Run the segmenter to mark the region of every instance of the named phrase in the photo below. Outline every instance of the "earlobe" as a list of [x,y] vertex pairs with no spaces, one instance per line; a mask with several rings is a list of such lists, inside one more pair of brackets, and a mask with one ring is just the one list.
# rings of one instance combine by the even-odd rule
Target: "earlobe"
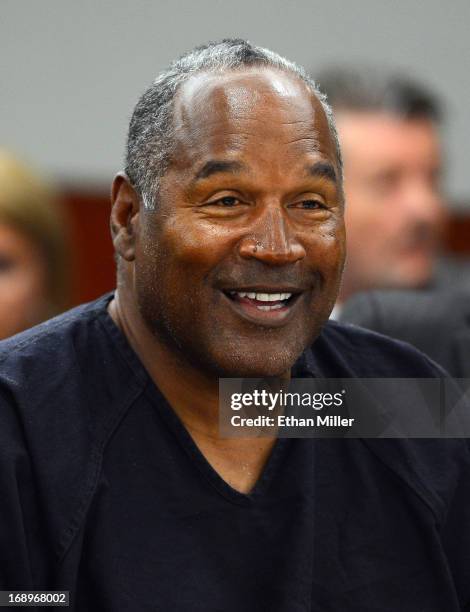
[[111,231],[115,252],[127,261],[133,261],[135,257],[135,242],[138,225],[140,202],[138,195],[129,180],[125,173],[121,172],[116,175],[112,185],[111,196],[112,208],[110,220]]

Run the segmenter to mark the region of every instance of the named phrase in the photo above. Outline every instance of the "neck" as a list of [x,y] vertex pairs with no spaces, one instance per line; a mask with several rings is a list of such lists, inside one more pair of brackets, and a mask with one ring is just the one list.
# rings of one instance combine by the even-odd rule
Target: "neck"
[[144,322],[131,293],[121,286],[116,292],[114,299],[109,303],[108,312],[114,321],[124,334],[153,381],[162,393],[188,429],[204,432],[206,435],[217,436],[218,424],[218,378],[207,375],[189,364],[177,351],[173,351],[156,337]]
[[[230,486],[243,493],[250,492],[258,479],[276,440],[276,434],[260,438],[245,438],[223,439],[218,435],[219,408],[218,399],[218,377],[208,376],[184,360],[184,356],[172,350],[155,336],[143,321],[131,291],[127,290],[125,286],[118,286],[115,297],[109,304],[108,311],[114,321],[124,334],[154,382],[178,416],[209,463]],[[290,370],[280,378],[285,379],[290,378]]]

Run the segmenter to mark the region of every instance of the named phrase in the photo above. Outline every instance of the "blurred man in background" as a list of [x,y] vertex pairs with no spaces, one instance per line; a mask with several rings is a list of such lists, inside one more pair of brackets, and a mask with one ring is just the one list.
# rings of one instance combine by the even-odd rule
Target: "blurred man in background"
[[64,310],[68,305],[67,262],[63,221],[57,208],[53,192],[45,182],[25,165],[17,160],[8,152],[0,149],[0,339],[6,338],[39,323]]
[[441,193],[442,149],[439,134],[441,115],[439,102],[420,85],[401,76],[368,69],[338,68],[324,71],[316,77],[334,109],[342,150],[344,165],[348,254],[340,295],[332,316],[411,343],[429,355],[456,377],[470,377],[468,350],[470,346],[469,308],[470,265],[440,256],[440,243],[446,215]]
[[426,286],[435,281],[435,268],[445,214],[440,188],[442,161],[441,145],[438,132],[440,113],[438,102],[425,89],[400,76],[388,75],[367,69],[359,70],[346,68],[328,70],[315,76],[334,109],[344,160],[348,256],[339,300],[339,304],[356,292],[380,287],[413,288]]

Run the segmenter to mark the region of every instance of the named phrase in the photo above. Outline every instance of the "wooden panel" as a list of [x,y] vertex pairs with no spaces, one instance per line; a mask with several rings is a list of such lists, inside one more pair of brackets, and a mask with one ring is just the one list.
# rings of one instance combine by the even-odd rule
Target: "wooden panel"
[[115,265],[109,227],[110,203],[109,195],[106,191],[88,192],[80,192],[76,190],[68,190],[63,192],[62,198],[66,216],[70,223],[72,279],[72,290],[71,301],[72,305],[92,300],[115,287]]
[[449,221],[446,236],[446,249],[452,254],[470,255],[470,214],[465,215],[461,213],[452,215]]

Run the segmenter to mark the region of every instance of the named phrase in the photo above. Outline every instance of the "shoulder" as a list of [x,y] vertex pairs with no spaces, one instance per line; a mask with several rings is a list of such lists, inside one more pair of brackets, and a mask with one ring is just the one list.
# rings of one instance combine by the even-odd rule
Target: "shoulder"
[[458,291],[378,291],[357,295],[346,304],[341,315],[341,321],[369,328],[387,335],[404,340],[415,346],[444,366],[453,375],[461,378],[470,376],[468,354],[470,347],[470,292],[463,290]]
[[[59,554],[69,544],[93,491],[103,452],[114,429],[141,393],[144,385],[120,352],[119,342],[111,334],[120,335],[119,329],[107,330],[103,315],[110,297],[105,296],[96,301],[76,308],[34,328],[0,343],[0,482],[4,473],[14,482],[19,457],[27,457],[34,469],[31,473],[30,491],[36,490],[41,499],[47,500],[47,519],[54,531],[54,546]],[[114,324],[109,320],[107,324],[109,328]]]
[[114,399],[118,407],[146,382],[137,376],[126,358],[126,346],[119,331],[106,313],[106,308],[111,296],[107,295],[87,304],[82,305],[44,323],[0,343],[0,393],[6,402],[13,406],[34,438],[50,424],[61,422],[64,434],[68,431],[72,435],[73,428],[80,422],[85,430],[90,425],[91,421],[109,417],[109,407]]
[[405,329],[426,330],[438,325],[449,330],[470,325],[470,291],[434,290],[430,291],[408,290],[384,290],[382,291],[372,291],[359,294],[353,297],[345,304],[340,317],[341,321],[348,322],[389,333],[395,329]]
[[77,341],[85,340],[91,329],[96,326],[97,318],[105,307],[107,295],[95,301],[81,305],[41,324],[0,342],[0,378],[7,376],[9,380],[13,382],[24,372],[23,367],[28,366],[28,376],[34,371],[51,374],[52,363],[65,368],[69,363]]
[[[28,403],[33,403],[40,395],[49,393],[49,398],[60,398],[66,394],[70,400],[86,392],[91,396],[99,388],[105,388],[107,383],[115,382],[118,376],[126,378],[135,373],[130,365],[129,354],[131,352],[121,333],[107,313],[107,306],[113,294],[107,294],[92,302],[83,304],[26,331],[0,342],[0,389],[12,394],[27,395]],[[81,393],[76,387],[81,384]],[[99,401],[99,393],[95,400]]]
[[[380,333],[362,328],[351,324],[329,321],[324,327],[319,337],[313,346],[314,352],[321,369],[322,358],[327,364],[328,376],[343,376],[380,378],[378,377],[413,378],[440,377],[446,373],[428,357],[406,342],[390,338]],[[336,369],[338,374],[332,373]]]

